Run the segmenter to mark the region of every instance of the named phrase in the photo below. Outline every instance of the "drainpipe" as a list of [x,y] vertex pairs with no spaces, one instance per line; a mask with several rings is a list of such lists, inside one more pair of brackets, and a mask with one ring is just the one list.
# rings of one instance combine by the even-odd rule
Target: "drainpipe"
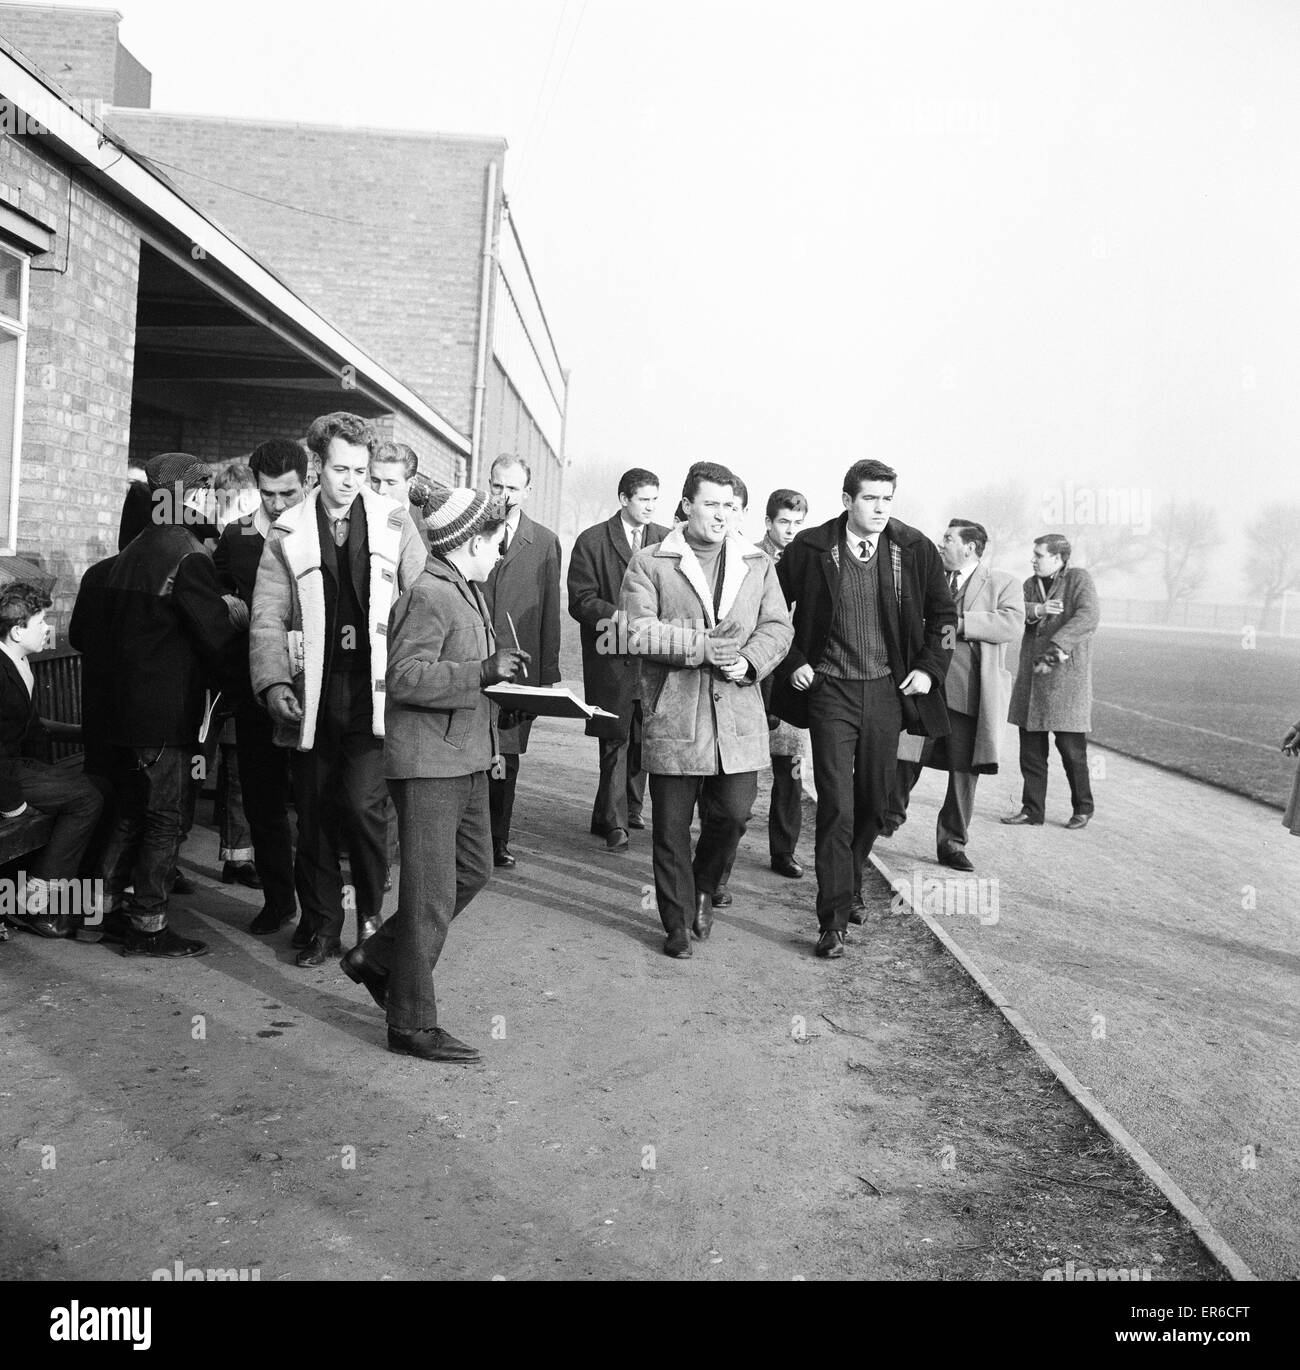
[[489,322],[488,315],[493,258],[493,245],[495,221],[497,164],[491,161],[488,168],[482,256],[479,326],[478,334],[471,445],[469,484],[477,488],[481,478],[481,444]]

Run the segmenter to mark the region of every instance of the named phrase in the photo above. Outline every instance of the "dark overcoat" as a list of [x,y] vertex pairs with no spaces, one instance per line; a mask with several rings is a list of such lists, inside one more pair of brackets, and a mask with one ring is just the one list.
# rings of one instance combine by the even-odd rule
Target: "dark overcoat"
[[[1060,570],[1045,591],[1037,576],[1024,581],[1025,629],[1021,644],[1018,670],[1008,710],[1008,721],[1029,732],[1087,732],[1091,730],[1092,679],[1091,672],[1091,645],[1099,623],[1099,602],[1091,575],[1087,570],[1068,566]],[[1068,659],[1047,673],[1033,673],[1033,661],[1053,647],[1068,654]],[[1061,599],[1064,611],[1058,615],[1044,615],[1042,607],[1047,599]]]
[[[881,615],[892,677],[899,686],[913,668],[923,670],[931,677],[932,687],[927,694],[900,696],[905,731],[928,736],[945,736],[950,729],[942,688],[955,640],[956,610],[940,556],[933,542],[916,529],[891,517],[877,544]],[[837,518],[797,534],[776,567],[778,579],[793,613],[794,643],[777,671],[772,693],[772,712],[798,727],[808,727],[808,691],[796,691],[789,682],[792,672],[806,663],[816,668],[826,650],[840,591],[840,557],[848,511]]]
[[[592,718],[586,725],[587,736],[623,741],[629,737],[633,702],[638,696],[640,674],[638,657],[610,649],[627,645],[616,621],[621,582],[632,555],[620,513],[580,533],[573,546],[567,578],[569,614],[580,624],[585,701],[620,716],[616,719]],[[659,544],[670,530],[652,522],[643,527],[642,549]]]
[[[527,677],[517,683],[547,687],[560,681],[560,545],[555,533],[533,521],[521,511],[518,528],[503,558],[497,564],[485,584],[484,593],[497,641],[502,645],[514,645],[508,614],[513,622],[520,647],[531,655]],[[532,721],[526,721],[517,727],[500,729],[499,751],[514,754],[525,752]]]

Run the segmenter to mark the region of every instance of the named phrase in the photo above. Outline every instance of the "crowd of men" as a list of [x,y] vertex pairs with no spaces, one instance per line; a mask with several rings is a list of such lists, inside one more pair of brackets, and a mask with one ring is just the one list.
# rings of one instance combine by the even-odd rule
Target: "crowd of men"
[[[484,693],[500,683],[550,687],[560,680],[560,543],[524,512],[532,477],[526,460],[506,453],[491,466],[490,492],[434,487],[409,447],[381,439],[366,420],[342,411],[317,418],[302,440],[270,439],[218,479],[221,509],[214,507],[213,468],[182,452],[156,456],[126,498],[119,551],[84,574],[68,633],[82,655],[84,775],[39,761],[42,726],[29,657],[43,645],[49,597],[27,584],[0,591],[0,818],[19,817],[28,806],[54,815],[53,835],[36,859],[21,925],[42,936],[115,941],[125,954],[176,959],[207,950],[168,925],[198,782],[219,753],[222,876],[263,890],[264,904],[248,931],[266,937],[292,925],[299,967],[334,960],[386,1010],[390,1049],[433,1061],[475,1061],[479,1053],[439,1027],[432,975],[452,922],[497,870],[517,865],[510,843],[517,777],[534,718]],[[948,775],[936,832],[937,860],[959,872],[975,869],[967,852],[978,774],[997,771],[1004,721],[1018,723],[1024,792],[1014,824],[1043,823],[1050,732],[1066,766],[1075,829],[1088,823],[1089,642],[1098,622],[1093,582],[1056,534],[1035,540],[1033,574],[1024,583],[983,565],[988,533],[973,519],[953,517],[939,545],[891,515],[898,473],[867,459],[845,473],[839,516],[808,529],[806,495],[779,488],[765,502],[763,540],[751,545],[738,532],[749,498],[743,479],[716,462],[693,465],[671,516],[658,523],[660,479],[641,467],[622,475],[614,514],[577,536],[567,573],[568,611],[580,626],[586,699],[603,710],[586,727],[598,743],[598,779],[589,828],[613,852],[625,852],[649,813],[655,893],[668,956],[686,959],[732,900],[727,881],[756,800],[758,771],[773,769],[767,840],[772,870],[798,880],[804,757],[811,756],[816,787],[817,956],[842,958],[850,925],[864,921],[863,872],[875,841],[905,822],[910,792],[926,765]],[[51,890],[75,875],[103,878],[103,917],[78,918],[50,904]],[[398,912],[385,923],[380,910],[398,856]],[[357,944],[343,953],[346,913],[355,910]],[[1021,636],[1014,692],[1006,657]]]

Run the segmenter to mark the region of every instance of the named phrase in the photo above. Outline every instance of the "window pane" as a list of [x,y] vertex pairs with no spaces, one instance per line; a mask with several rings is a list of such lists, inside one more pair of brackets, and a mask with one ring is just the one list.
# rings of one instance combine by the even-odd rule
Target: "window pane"
[[10,252],[0,249],[0,312],[11,318],[18,319],[21,299],[21,259]]
[[0,546],[7,545],[9,531],[14,429],[14,406],[19,378],[17,372],[18,338],[0,329]]

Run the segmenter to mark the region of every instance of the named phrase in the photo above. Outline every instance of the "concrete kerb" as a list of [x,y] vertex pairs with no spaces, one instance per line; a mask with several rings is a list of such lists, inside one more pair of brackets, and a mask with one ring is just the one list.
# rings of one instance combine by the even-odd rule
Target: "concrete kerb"
[[1253,1281],[1256,1276],[1192,1201],[1121,1123],[1093,1097],[1091,1090],[1081,1084],[1070,1069],[1009,1002],[1006,996],[972,961],[932,915],[913,904],[907,882],[893,875],[881,857],[874,853],[868,859],[891,887],[973,980],[983,994],[1042,1061],[1074,1099],[1118,1146],[1124,1149],[1194,1231],[1203,1245],[1235,1281]]

